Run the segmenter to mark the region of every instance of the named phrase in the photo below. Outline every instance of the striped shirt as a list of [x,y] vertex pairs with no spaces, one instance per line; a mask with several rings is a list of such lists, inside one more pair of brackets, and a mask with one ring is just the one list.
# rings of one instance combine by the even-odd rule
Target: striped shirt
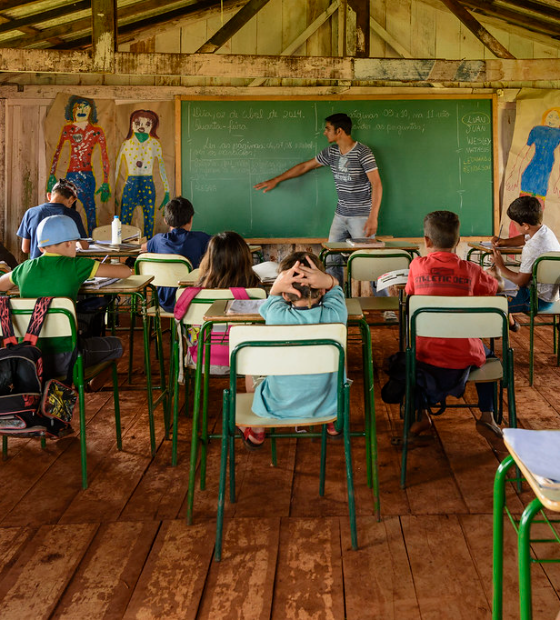
[[342,216],[368,216],[371,209],[371,200],[372,188],[367,173],[377,169],[375,158],[371,150],[357,141],[353,148],[345,154],[341,155],[338,144],[331,144],[316,156],[317,162],[323,166],[330,166],[334,176],[338,199],[336,213]]

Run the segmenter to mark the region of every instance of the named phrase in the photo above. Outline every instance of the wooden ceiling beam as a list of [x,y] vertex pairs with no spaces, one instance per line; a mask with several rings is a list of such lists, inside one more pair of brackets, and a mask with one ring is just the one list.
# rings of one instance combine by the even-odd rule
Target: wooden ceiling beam
[[516,59],[487,29],[478,22],[475,17],[456,0],[440,0],[496,57],[506,59]]
[[560,36],[560,11],[555,11],[551,12],[550,19],[538,19],[527,14],[522,11],[514,10],[505,6],[500,5],[499,10],[492,10],[488,3],[480,0],[468,0],[462,3],[483,15],[491,17],[498,18],[506,23],[510,23],[525,29],[531,29],[539,33],[544,33],[553,36]]
[[[160,19],[152,16],[142,19],[142,13],[163,7],[161,0],[147,0],[131,6],[124,7],[117,10],[117,23],[138,17],[139,19],[124,26],[119,26],[118,33],[118,42],[131,39],[131,34],[137,31],[154,32],[163,25],[168,24],[176,25],[182,21],[193,18],[211,11],[217,11],[215,0],[201,0],[194,5],[190,3],[185,7],[162,13]],[[92,43],[90,34],[91,26],[91,18],[74,20],[70,23],[42,30],[37,34],[8,40],[0,43],[0,47],[22,48],[41,45],[55,37],[67,37],[73,34],[84,33],[84,37],[67,40],[60,46],[56,46],[60,49],[73,49],[90,47]],[[238,6],[241,0],[225,0],[224,7]]]
[[38,3],[38,0],[0,0],[0,11],[9,10],[13,8],[20,8],[24,6]]
[[93,70],[100,73],[112,73],[114,69],[114,56],[117,49],[117,37],[116,0],[92,0],[91,8],[92,12],[92,35],[93,57]]
[[207,41],[197,49],[195,53],[213,53],[223,46],[228,41],[262,9],[270,0],[249,0],[246,5],[242,8]]
[[[12,19],[4,15],[1,16],[9,21],[0,24],[0,33],[15,30],[20,30],[24,27],[29,26],[36,26],[37,23],[44,22],[62,17],[65,17],[73,13],[90,9],[91,5],[91,0],[83,0],[79,2],[72,2],[62,7],[48,11],[43,12],[39,15],[35,14],[22,18],[16,19]],[[33,28],[34,32],[41,32],[37,28]]]
[[[293,57],[209,54],[117,53],[114,60],[114,73],[119,75],[188,77],[271,78],[363,81],[390,81],[410,83],[433,82],[479,83],[555,80],[560,73],[560,59],[537,59],[525,60],[503,59],[481,60],[397,59],[314,57]],[[10,73],[66,73],[75,74],[94,73],[92,53],[86,51],[30,50],[0,49],[0,71]]]

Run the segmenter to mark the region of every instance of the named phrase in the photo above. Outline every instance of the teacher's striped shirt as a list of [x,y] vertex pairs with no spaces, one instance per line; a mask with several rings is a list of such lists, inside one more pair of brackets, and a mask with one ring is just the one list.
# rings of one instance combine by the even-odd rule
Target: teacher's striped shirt
[[329,166],[333,172],[338,198],[336,213],[342,216],[368,216],[371,209],[371,196],[372,188],[367,173],[377,169],[376,160],[370,148],[357,141],[353,148],[342,156],[337,144],[330,145],[316,156],[317,162],[323,166]]

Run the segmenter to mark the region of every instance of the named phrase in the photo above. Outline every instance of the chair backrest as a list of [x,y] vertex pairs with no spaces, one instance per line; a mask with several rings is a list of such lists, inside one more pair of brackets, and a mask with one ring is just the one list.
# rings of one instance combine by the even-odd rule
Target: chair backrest
[[548,252],[538,257],[533,266],[533,276],[536,282],[544,284],[560,284],[560,252]]
[[[288,325],[235,325],[231,327],[229,339],[230,345],[230,361],[233,365],[234,354],[236,359],[236,373],[251,375],[291,375],[332,373],[344,368],[344,355],[346,347],[347,329],[345,324],[330,324]],[[308,343],[297,346],[298,341],[305,341]],[[257,346],[256,343],[272,343],[265,345]],[[339,347],[331,343],[337,342]]]
[[467,296],[461,297],[412,295],[408,299],[408,310],[411,337],[415,336],[454,338],[504,338],[504,344],[507,344],[508,328],[508,305],[506,297],[498,296]]
[[178,282],[185,279],[192,270],[192,265],[188,259],[182,255],[176,254],[143,253],[139,255],[135,262],[135,273],[142,275],[153,275],[154,277],[152,284],[157,287],[178,287]]
[[[47,338],[72,337],[75,346],[77,342],[77,326],[75,305],[73,301],[67,298],[58,297],[53,299],[42,327],[39,338]],[[10,300],[10,304],[12,312],[12,321],[14,329],[14,333],[17,338],[24,337],[35,305],[36,299],[26,298],[15,298]],[[2,329],[0,324],[0,334],[3,339]]]
[[350,255],[347,263],[348,275],[348,280],[352,279],[362,281],[371,281],[388,272],[400,269],[408,269],[412,258],[410,254],[404,250],[399,250],[367,249],[354,252]]
[[[204,316],[215,301],[222,299],[234,299],[232,292],[228,289],[202,289],[192,301],[181,321],[185,325],[200,325],[204,323]],[[246,288],[250,299],[266,299],[266,290],[259,288]],[[180,297],[184,289],[178,289],[176,299]]]
[[[92,231],[92,239],[95,241],[110,241],[112,238],[112,227],[110,224],[97,227]],[[141,229],[136,226],[124,224],[121,224],[121,238],[124,240],[137,235],[139,239],[141,236]]]

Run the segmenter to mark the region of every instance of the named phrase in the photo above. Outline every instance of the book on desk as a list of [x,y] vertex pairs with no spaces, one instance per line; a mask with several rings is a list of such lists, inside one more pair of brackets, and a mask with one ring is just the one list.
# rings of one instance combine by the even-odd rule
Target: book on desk
[[89,289],[97,290],[114,283],[119,281],[121,278],[105,277],[95,277],[82,283],[82,287]]
[[347,239],[346,242],[349,246],[359,248],[366,249],[370,249],[381,248],[385,247],[385,242],[374,238],[369,238],[355,238]]

